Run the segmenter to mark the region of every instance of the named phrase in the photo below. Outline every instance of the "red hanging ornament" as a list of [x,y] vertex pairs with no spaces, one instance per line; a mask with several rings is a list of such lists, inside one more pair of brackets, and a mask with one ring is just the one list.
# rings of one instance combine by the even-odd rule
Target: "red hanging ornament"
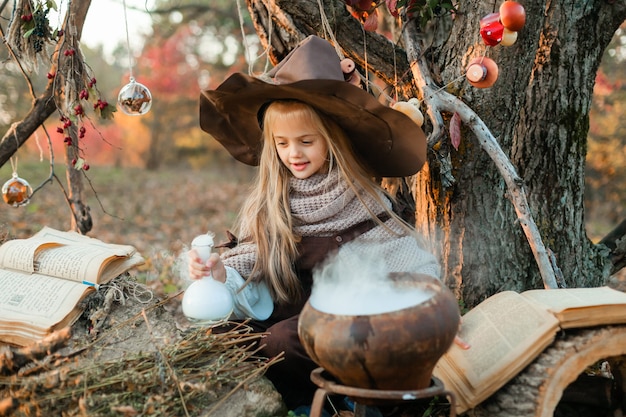
[[515,1],[511,0],[505,0],[501,5],[499,9],[500,19],[504,27],[511,31],[516,32],[520,30],[524,27],[526,18],[526,13],[524,7],[519,3]]
[[491,46],[495,46],[501,42],[504,30],[504,26],[500,21],[500,13],[492,13],[487,15],[480,20],[480,34],[483,39],[486,45]]

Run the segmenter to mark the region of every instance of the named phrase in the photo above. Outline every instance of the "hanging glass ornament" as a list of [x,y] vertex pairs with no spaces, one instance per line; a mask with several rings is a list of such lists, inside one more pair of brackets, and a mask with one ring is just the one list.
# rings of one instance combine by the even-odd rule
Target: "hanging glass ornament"
[[14,172],[12,178],[5,182],[2,188],[2,195],[5,202],[6,203],[14,207],[22,206],[28,204],[30,197],[32,194],[32,189],[28,182],[18,176],[16,172]]
[[135,81],[135,80],[132,76],[129,83],[120,90],[118,97],[118,108],[124,113],[128,115],[144,115],[150,110],[152,103],[152,97],[148,88],[142,84]]
[[144,85],[135,81],[133,74],[132,60],[128,27],[128,19],[126,9],[126,1],[123,0],[125,27],[126,25],[126,35],[129,63],[130,82],[121,89],[118,95],[118,108],[127,115],[138,116],[146,114],[150,110],[152,103],[152,96],[148,88]]

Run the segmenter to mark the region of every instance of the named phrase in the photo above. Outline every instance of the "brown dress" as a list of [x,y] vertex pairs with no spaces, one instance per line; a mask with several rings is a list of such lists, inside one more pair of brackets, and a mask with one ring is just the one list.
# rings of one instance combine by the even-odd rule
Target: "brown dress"
[[[357,224],[335,235],[326,237],[303,237],[298,247],[299,256],[296,262],[296,272],[303,285],[303,297],[288,304],[275,304],[273,314],[266,321],[250,321],[250,326],[257,331],[270,333],[262,342],[265,346],[260,352],[264,357],[272,358],[284,351],[284,359],[268,368],[266,375],[281,394],[285,403],[289,409],[294,409],[299,406],[311,404],[317,386],[313,384],[310,378],[311,372],[319,366],[309,358],[300,342],[297,329],[299,314],[311,294],[312,282],[312,270],[320,262],[326,259],[329,254],[336,252],[341,245],[350,241],[362,234],[375,227],[378,223],[372,219]],[[385,221],[390,218],[386,212],[378,216],[381,221]]]

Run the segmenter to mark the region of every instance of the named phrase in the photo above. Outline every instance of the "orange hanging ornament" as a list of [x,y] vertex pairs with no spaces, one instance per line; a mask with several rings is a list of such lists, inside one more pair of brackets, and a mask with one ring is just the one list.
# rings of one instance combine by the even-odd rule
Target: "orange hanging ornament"
[[471,60],[468,65],[466,73],[466,77],[469,83],[475,87],[480,88],[489,88],[495,83],[498,77],[498,67],[495,61],[487,57],[478,57]]
[[31,187],[27,181],[19,177],[15,171],[12,178],[5,182],[2,188],[2,192],[3,200],[8,204],[14,207],[17,207],[28,204],[32,191]]

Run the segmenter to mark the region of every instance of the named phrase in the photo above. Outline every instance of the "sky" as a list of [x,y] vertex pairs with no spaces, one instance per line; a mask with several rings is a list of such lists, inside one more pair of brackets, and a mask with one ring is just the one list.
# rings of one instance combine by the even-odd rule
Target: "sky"
[[[110,54],[118,43],[122,42],[126,44],[127,40],[124,13],[124,0],[92,0],[86,19],[82,36],[82,43],[90,47],[102,45],[106,54]],[[150,32],[150,17],[146,9],[151,9],[153,1],[149,0],[126,0],[126,13],[128,20],[128,27],[130,47],[135,52],[141,48],[141,41],[142,35]],[[57,4],[62,8],[65,3],[57,0]]]

